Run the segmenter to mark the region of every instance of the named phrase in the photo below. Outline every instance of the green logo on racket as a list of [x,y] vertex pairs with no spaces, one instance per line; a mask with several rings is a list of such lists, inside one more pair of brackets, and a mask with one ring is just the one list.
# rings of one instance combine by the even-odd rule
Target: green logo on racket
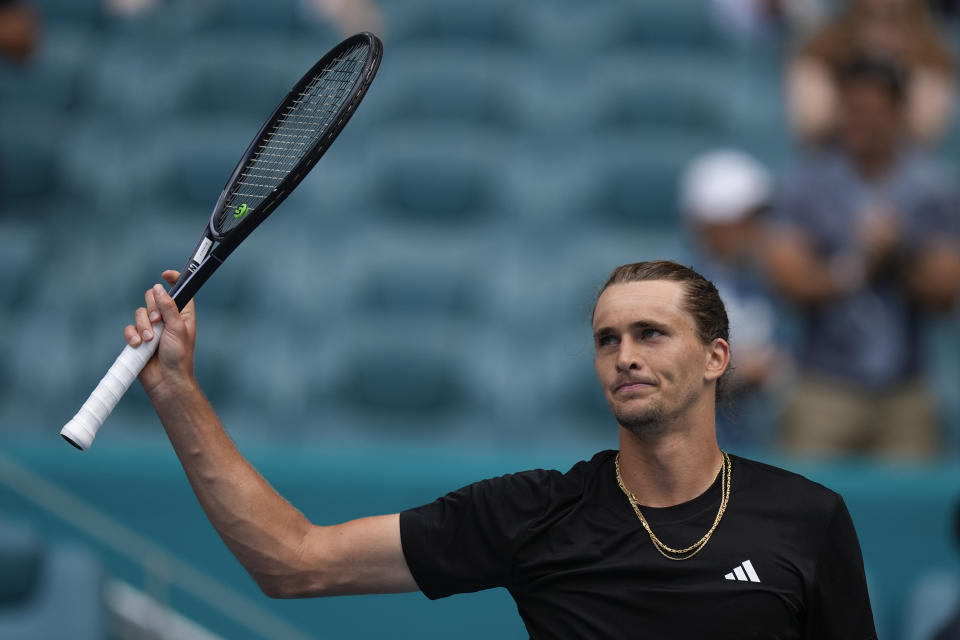
[[248,210],[248,206],[244,203],[234,209],[233,217],[236,219],[242,218],[246,214]]

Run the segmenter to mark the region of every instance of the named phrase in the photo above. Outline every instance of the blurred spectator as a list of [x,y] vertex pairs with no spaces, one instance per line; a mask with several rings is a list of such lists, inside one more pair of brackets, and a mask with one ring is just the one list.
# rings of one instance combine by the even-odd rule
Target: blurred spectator
[[692,161],[683,174],[680,187],[681,205],[696,251],[695,267],[715,283],[726,305],[730,323],[734,368],[726,393],[734,410],[734,416],[718,411],[717,423],[718,437],[728,445],[754,441],[758,435],[758,426],[750,418],[762,401],[763,391],[782,376],[786,365],[785,356],[774,344],[775,308],[763,279],[759,262],[762,221],[770,206],[773,190],[771,173],[754,158],[738,150],[722,149],[703,154]]
[[124,17],[133,17],[150,12],[159,4],[159,0],[104,0],[104,5],[111,14]]
[[806,34],[824,21],[828,11],[827,3],[823,0],[711,0],[713,14],[722,30],[739,37],[749,39],[767,35],[796,34]]
[[[960,606],[958,606],[955,612],[943,626],[930,640],[960,640]],[[960,502],[958,502],[955,512],[953,533],[955,542],[960,546]]]
[[844,67],[838,79],[841,114],[837,149],[816,155],[790,177],[776,212],[777,225],[768,245],[769,268],[774,284],[803,310],[803,340],[800,361],[804,373],[785,416],[785,442],[792,451],[813,453],[867,451],[912,457],[927,456],[937,451],[939,426],[935,408],[924,381],[921,359],[921,311],[949,309],[960,290],[960,216],[956,194],[941,168],[930,158],[904,144],[906,87],[902,71],[892,63],[860,56]]
[[804,141],[820,143],[830,139],[836,131],[839,103],[833,75],[837,67],[857,52],[894,58],[907,68],[911,78],[907,93],[907,131],[919,141],[935,142],[949,124],[954,101],[953,60],[950,52],[934,26],[927,4],[922,0],[850,0],[847,11],[836,20],[826,25],[805,44],[789,66],[787,77],[788,106],[792,128],[795,134]]
[[310,12],[318,19],[331,23],[345,36],[352,35],[359,32],[368,31],[376,34],[380,37],[384,37],[384,22],[383,17],[374,0],[306,0]]
[[19,62],[25,62],[33,52],[36,46],[38,37],[38,23],[36,15],[31,6],[20,0],[0,0],[0,53]]

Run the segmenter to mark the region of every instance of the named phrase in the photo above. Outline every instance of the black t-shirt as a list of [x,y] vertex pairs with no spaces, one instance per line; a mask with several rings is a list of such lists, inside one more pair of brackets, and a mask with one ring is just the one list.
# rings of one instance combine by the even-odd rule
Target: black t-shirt
[[[746,640],[751,639],[868,640],[876,637],[859,544],[845,504],[837,493],[794,473],[732,455],[732,490],[725,515],[705,548],[689,560],[675,561],[660,556],[616,482],[613,451],[604,451],[566,472],[537,470],[503,476],[472,484],[426,505],[400,513],[402,543],[406,561],[420,589],[431,599],[500,586],[511,591],[531,638],[605,638]],[[674,548],[684,548],[699,539],[712,525],[721,499],[720,476],[711,488],[691,501],[668,508],[641,508],[659,540]]]

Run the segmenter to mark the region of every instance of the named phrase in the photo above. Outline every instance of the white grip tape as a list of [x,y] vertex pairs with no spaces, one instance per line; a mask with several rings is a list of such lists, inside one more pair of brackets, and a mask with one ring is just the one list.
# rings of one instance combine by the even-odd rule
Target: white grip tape
[[60,434],[81,449],[85,450],[91,445],[99,429],[156,350],[164,327],[162,321],[152,324],[154,336],[150,341],[146,341],[135,347],[127,345],[75,416],[62,428]]

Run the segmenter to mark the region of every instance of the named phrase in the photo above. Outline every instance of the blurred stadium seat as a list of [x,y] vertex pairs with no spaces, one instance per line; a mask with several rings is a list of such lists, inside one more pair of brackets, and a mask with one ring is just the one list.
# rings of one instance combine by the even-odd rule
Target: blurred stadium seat
[[527,56],[472,44],[468,47],[424,45],[400,49],[385,59],[381,70],[382,76],[364,105],[374,122],[395,126],[405,124],[416,126],[430,125],[447,126],[461,124],[468,126],[482,126],[519,133],[531,123],[530,85],[536,81],[536,66]]
[[579,169],[582,184],[568,199],[568,219],[587,225],[611,225],[615,228],[635,230],[679,230],[678,197],[677,189],[681,171],[696,154],[715,146],[707,138],[697,135],[661,133],[657,128],[648,130],[636,129],[609,137],[597,137],[581,146],[570,160],[571,173]]
[[734,119],[730,90],[736,70],[722,57],[676,53],[652,55],[637,52],[597,58],[594,68],[583,69],[584,85],[570,97],[580,96],[582,110],[570,119],[589,132],[612,132],[644,127],[650,129],[683,131],[690,135],[700,135],[708,139],[730,133]]
[[375,151],[368,156],[371,166],[367,169],[369,184],[368,200],[360,200],[375,215],[385,220],[399,220],[448,226],[487,225],[507,208],[506,177],[515,141],[496,132],[477,128],[431,126],[378,132]]
[[327,334],[332,346],[323,360],[317,360],[311,375],[314,397],[337,417],[335,426],[355,428],[373,435],[394,433],[411,435],[431,433],[448,437],[479,422],[486,422],[488,432],[497,430],[494,380],[502,370],[501,350],[496,347],[497,336],[479,323],[452,324],[423,317],[394,314],[368,318],[346,317],[339,327]]
[[49,111],[33,106],[8,107],[4,105],[0,110],[0,206],[7,207],[21,205],[33,207],[48,202],[56,197],[61,184],[60,153],[62,139],[70,122],[66,116],[56,111]]
[[277,35],[265,38],[260,36],[261,31],[252,31],[247,34],[231,32],[203,37],[187,44],[174,58],[181,66],[184,86],[180,88],[180,114],[188,116],[219,114],[235,114],[265,121],[280,100],[300,77],[333,43],[323,46],[308,46],[306,42]]
[[0,60],[0,105],[7,107],[17,105],[35,108],[39,105],[50,111],[64,111],[75,108],[83,99],[87,88],[88,76],[96,44],[93,37],[81,28],[61,27],[50,27],[43,35],[38,51],[28,62],[17,64]]
[[511,0],[487,0],[483,2],[460,2],[452,3],[441,0],[392,0],[381,3],[388,23],[390,46],[399,49],[410,45],[462,44],[466,43],[486,45],[490,50],[521,49],[530,45],[527,27],[525,3],[518,3]]
[[79,640],[102,640],[107,634],[104,606],[102,598],[104,575],[99,563],[90,552],[61,544],[50,544],[43,541],[36,532],[26,525],[8,520],[0,512],[0,637],[13,639],[72,638]]
[[44,21],[54,24],[65,24],[89,30],[100,26],[107,16],[107,12],[103,0],[38,0],[34,3],[37,7]]
[[699,50],[715,53],[726,53],[730,44],[713,22],[710,3],[699,0],[673,0],[666,2],[655,0],[616,0],[611,2],[597,3],[556,2],[547,10],[558,15],[550,44],[557,48],[567,47],[573,52],[580,51],[595,54],[599,52],[629,49],[652,49]]

